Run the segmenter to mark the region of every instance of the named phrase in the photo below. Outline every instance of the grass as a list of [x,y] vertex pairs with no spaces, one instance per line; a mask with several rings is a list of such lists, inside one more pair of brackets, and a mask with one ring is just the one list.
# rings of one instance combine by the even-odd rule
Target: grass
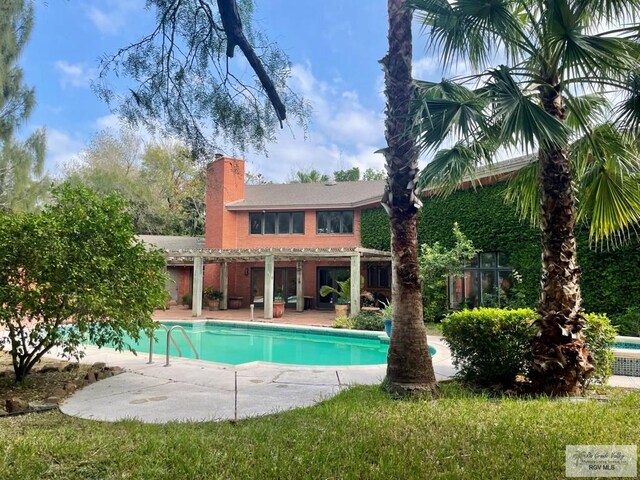
[[566,444],[638,444],[640,428],[640,393],[611,389],[609,402],[495,398],[473,394],[452,383],[442,385],[442,398],[437,401],[398,401],[390,398],[376,387],[356,387],[314,407],[238,422],[147,425],[134,421],[105,423],[81,420],[50,412],[0,420],[0,479],[109,479],[113,478],[168,479],[210,478],[285,479],[471,478],[476,479],[515,478],[549,479],[564,478],[564,453]]

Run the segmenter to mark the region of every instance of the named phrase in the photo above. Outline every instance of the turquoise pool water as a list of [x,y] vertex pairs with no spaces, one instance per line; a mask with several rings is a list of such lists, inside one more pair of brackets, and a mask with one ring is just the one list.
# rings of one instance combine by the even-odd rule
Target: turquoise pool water
[[[179,323],[184,328],[198,352],[201,360],[205,360],[235,365],[257,361],[286,364],[327,366],[334,365],[370,365],[385,364],[388,350],[388,340],[384,334],[368,336],[352,332],[329,330],[321,331],[289,329],[277,326],[261,326],[222,324],[215,322],[190,324]],[[155,336],[157,340],[154,346],[154,355],[166,355],[166,334],[163,329],[158,329]],[[194,358],[193,354],[181,332],[175,330],[172,334],[181,350],[183,357]],[[149,352],[149,340],[146,336],[138,342],[129,342],[137,352]],[[170,355],[177,356],[176,348],[171,344]],[[165,326],[170,327],[178,323],[164,322]],[[430,347],[432,356],[436,351]]]
[[624,342],[617,342],[613,345],[613,349],[614,348],[629,350],[636,350],[640,351],[640,343]]

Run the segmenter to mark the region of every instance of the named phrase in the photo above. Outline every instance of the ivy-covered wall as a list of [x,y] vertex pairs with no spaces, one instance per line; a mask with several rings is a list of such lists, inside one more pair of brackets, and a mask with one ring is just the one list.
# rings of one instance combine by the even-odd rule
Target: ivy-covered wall
[[[425,199],[418,226],[419,243],[433,243],[437,241],[450,248],[453,243],[452,224],[457,221],[463,233],[473,241],[475,247],[486,252],[494,251],[507,252],[510,256],[510,266],[522,274],[523,282],[519,287],[530,305],[535,306],[538,299],[541,270],[541,252],[539,231],[518,220],[513,207],[505,203],[502,196],[504,185],[500,184],[471,190],[456,192],[445,198],[431,198]],[[595,251],[588,246],[587,231],[580,231],[578,235],[578,260],[582,270],[582,288],[584,309],[589,312],[621,313],[629,306],[640,305],[640,246],[637,242],[613,251]],[[390,236],[388,217],[381,208],[362,211],[361,236],[364,247],[389,250]]]

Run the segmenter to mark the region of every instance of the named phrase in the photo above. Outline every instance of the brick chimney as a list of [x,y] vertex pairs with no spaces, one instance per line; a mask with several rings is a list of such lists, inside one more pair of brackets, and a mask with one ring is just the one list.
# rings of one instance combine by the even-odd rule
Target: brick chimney
[[237,220],[235,214],[226,210],[225,206],[227,203],[243,199],[245,186],[244,181],[245,169],[244,160],[226,157],[216,153],[215,160],[207,165],[206,214],[205,237],[205,248],[238,248],[236,235],[237,231]]

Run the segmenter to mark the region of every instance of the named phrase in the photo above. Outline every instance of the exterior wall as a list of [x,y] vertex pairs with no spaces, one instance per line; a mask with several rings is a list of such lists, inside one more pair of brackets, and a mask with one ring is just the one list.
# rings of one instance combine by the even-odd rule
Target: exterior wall
[[316,226],[316,210],[305,210],[305,234],[249,234],[249,212],[244,211],[232,212],[237,216],[235,237],[238,245],[229,248],[262,248],[275,247],[294,248],[315,247],[319,248],[340,247],[356,247],[361,245],[360,234],[360,225],[361,209],[354,209],[354,230],[352,234],[318,234]]
[[[228,211],[225,204],[244,198],[244,161],[222,157],[209,164],[207,168],[206,223],[205,248],[223,248],[227,249],[242,248],[322,248],[357,247],[361,245],[360,225],[361,221],[361,208],[354,208],[353,234],[317,234],[316,209],[305,210],[305,234],[280,234],[266,235],[249,233],[249,211]],[[228,297],[242,297],[242,307],[248,307],[252,300],[251,283],[251,269],[264,267],[263,261],[253,263],[228,263]],[[321,266],[332,267],[350,267],[349,259],[335,261],[329,259],[318,261],[305,261],[303,265],[304,287],[304,296],[312,298],[312,307],[316,304],[318,290],[317,279],[317,268]],[[220,274],[221,264],[205,264],[204,286],[221,289]],[[276,259],[275,268],[296,268],[296,262],[279,262]],[[366,277],[366,268],[363,264],[362,274]]]
[[238,242],[236,237],[237,227],[237,215],[224,207],[226,203],[244,198],[244,160],[222,157],[209,164],[207,170],[205,248],[237,248]]

